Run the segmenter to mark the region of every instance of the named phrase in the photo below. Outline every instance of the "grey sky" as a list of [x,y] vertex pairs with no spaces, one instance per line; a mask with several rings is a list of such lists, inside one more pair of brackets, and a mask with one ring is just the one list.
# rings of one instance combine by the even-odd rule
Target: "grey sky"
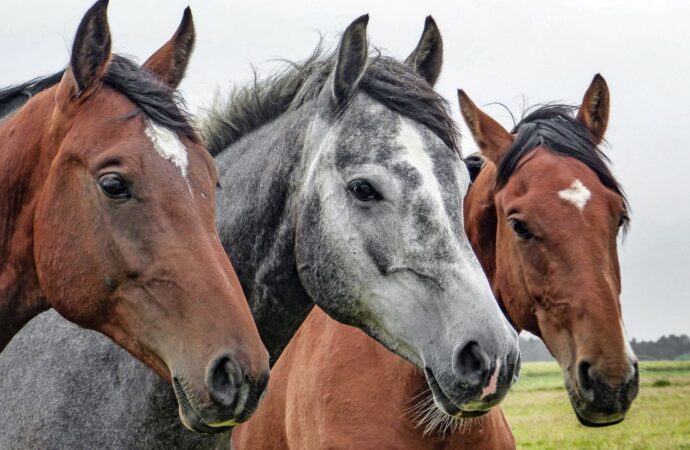
[[[502,101],[519,115],[523,104],[558,100],[578,104],[594,73],[601,72],[607,80],[613,97],[608,139],[615,172],[629,194],[633,210],[632,230],[621,247],[624,317],[630,336],[647,339],[670,333],[690,333],[690,273],[687,262],[690,245],[690,172],[687,146],[690,141],[690,2],[683,0],[559,0],[507,1],[431,0],[421,1],[351,0],[327,1],[111,0],[109,15],[115,50],[143,60],[173,33],[187,4],[192,6],[198,35],[197,47],[182,88],[193,111],[210,103],[218,86],[249,80],[251,63],[264,73],[277,65],[277,58],[302,59],[312,51],[321,31],[330,43],[357,16],[369,12],[369,41],[402,58],[416,46],[426,14],[434,15],[445,41],[445,64],[437,87],[457,111],[456,89],[462,87],[479,105]],[[78,23],[91,0],[0,1],[0,87],[56,71],[67,63],[70,44]],[[510,118],[498,107],[486,107],[486,111],[510,127]],[[467,132],[462,144],[466,155],[476,149]]]

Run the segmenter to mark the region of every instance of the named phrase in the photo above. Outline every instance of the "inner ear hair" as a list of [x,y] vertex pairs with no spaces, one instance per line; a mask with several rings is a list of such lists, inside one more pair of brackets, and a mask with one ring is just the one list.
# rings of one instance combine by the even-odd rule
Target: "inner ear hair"
[[368,43],[366,34],[366,30],[369,18],[367,13],[354,21],[348,26],[342,36],[338,52],[338,56],[334,70],[332,86],[333,98],[339,106],[347,103],[358,87],[359,82],[365,71],[368,57]]
[[508,149],[512,143],[513,139],[509,132],[502,127],[499,123],[479,109],[464,91],[459,88],[458,95],[461,113],[471,132],[475,141],[484,155],[495,164],[499,164]]
[[610,96],[607,84],[605,80],[600,74],[596,74],[585,94],[579,111],[577,117],[589,130],[596,145],[602,142],[608,125],[608,121],[610,102]]
[[111,39],[107,16],[108,0],[98,0],[85,14],[77,30],[73,44],[70,65],[76,84],[78,94],[97,83],[105,74],[111,55]]
[[443,41],[439,30],[432,16],[426,18],[424,29],[421,37],[415,50],[406,58],[405,63],[411,67],[423,78],[430,84],[434,85],[440,75],[443,59]]
[[172,88],[177,88],[184,77],[189,63],[196,39],[195,28],[191,10],[188,6],[184,12],[181,22],[173,36],[163,46],[147,59],[143,66]]

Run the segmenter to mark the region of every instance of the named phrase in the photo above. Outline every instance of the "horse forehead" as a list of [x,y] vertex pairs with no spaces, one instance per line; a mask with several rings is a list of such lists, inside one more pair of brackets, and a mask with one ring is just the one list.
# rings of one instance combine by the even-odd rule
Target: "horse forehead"
[[460,163],[453,156],[441,140],[427,130],[407,118],[401,118],[397,135],[395,137],[395,144],[401,150],[398,161],[404,162],[406,166],[415,169],[421,178],[424,187],[420,192],[429,192],[440,195],[446,191],[459,193],[460,188],[457,184],[463,181],[463,172],[469,182],[467,171],[463,171]]
[[144,132],[158,155],[175,166],[183,178],[188,181],[188,175],[189,157],[187,148],[175,132],[165,127],[159,125],[147,119]]

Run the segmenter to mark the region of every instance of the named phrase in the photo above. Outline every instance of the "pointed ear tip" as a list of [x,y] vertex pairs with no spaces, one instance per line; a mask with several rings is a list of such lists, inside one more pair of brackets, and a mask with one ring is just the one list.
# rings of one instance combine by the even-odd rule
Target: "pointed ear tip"
[[466,102],[467,102],[470,100],[468,95],[467,94],[463,89],[458,89],[457,91],[458,97],[461,103]]
[[425,20],[425,25],[426,27],[431,26],[436,26],[436,23],[432,15],[428,15]]
[[191,18],[192,16],[192,11],[190,6],[187,6],[184,10],[183,14],[183,18]]
[[368,13],[366,13],[357,18],[353,23],[367,25],[369,21],[369,17],[370,18]]

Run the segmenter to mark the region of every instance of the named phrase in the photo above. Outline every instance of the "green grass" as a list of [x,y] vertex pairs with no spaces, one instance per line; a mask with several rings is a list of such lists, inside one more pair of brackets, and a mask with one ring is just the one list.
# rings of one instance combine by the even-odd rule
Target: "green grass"
[[519,449],[690,449],[690,361],[641,362],[641,387],[640,392],[625,420],[620,424],[605,428],[587,428],[579,424],[572,410],[563,384],[561,371],[556,363],[524,363],[521,380],[513,388],[503,405],[503,409],[513,430]]

